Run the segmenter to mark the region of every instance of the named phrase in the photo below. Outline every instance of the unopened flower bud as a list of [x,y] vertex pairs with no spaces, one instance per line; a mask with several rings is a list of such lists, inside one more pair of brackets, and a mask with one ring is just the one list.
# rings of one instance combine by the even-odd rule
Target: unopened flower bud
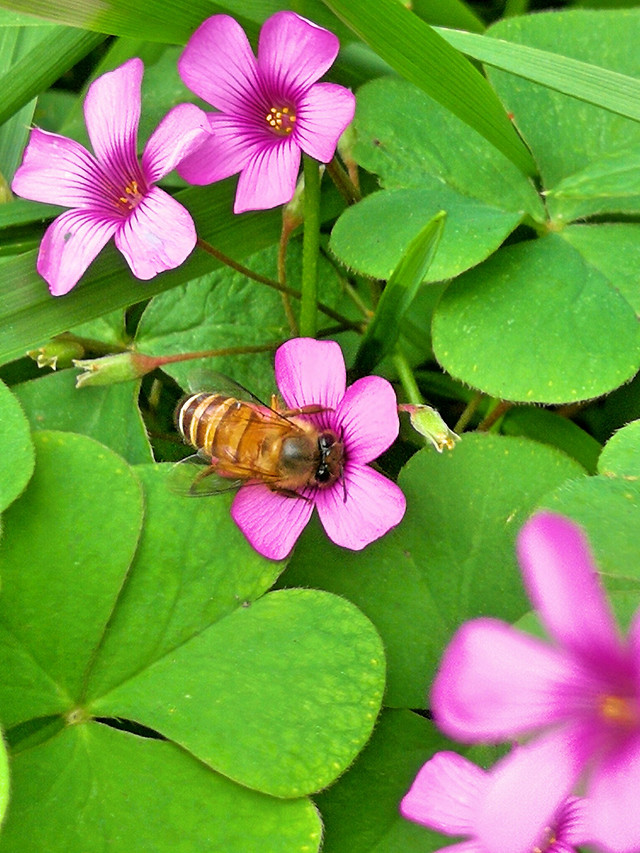
[[436,409],[427,405],[400,404],[398,409],[409,413],[412,426],[419,433],[429,440],[437,451],[441,453],[444,449],[452,450],[460,437],[448,427]]
[[49,367],[55,370],[59,368],[65,368],[70,367],[75,360],[82,357],[85,353],[84,347],[79,342],[72,340],[58,339],[54,338],[48,343],[36,349],[27,351],[27,355],[35,361],[39,368]]
[[158,360],[152,356],[127,351],[95,359],[83,360],[74,360],[74,366],[86,371],[78,376],[76,382],[76,388],[93,385],[94,386],[114,384],[139,378],[155,368]]

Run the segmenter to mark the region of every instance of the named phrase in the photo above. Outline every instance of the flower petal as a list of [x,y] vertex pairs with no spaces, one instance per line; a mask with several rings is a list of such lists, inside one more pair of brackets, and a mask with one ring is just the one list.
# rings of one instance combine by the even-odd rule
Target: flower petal
[[146,280],[152,278],[160,272],[178,267],[188,256],[196,245],[196,235],[194,223],[188,211],[178,202],[165,192],[157,187],[153,187],[124,222],[116,234],[115,241],[117,247],[124,255],[133,273],[137,278]]
[[463,624],[453,637],[444,654],[432,688],[431,705],[437,725],[447,734],[464,742],[475,742],[507,740],[536,728],[568,718],[580,708],[586,694],[591,695],[592,687],[581,670],[577,669],[570,658],[547,644],[497,620],[481,618]]
[[37,270],[49,285],[51,293],[57,296],[65,294],[75,286],[87,268],[115,232],[119,221],[105,219],[83,210],[70,210],[57,217],[46,231],[41,242],[37,265]]
[[518,556],[529,597],[549,632],[560,644],[570,648],[580,656],[595,663],[600,668],[610,669],[616,665],[624,668],[625,654],[622,648],[615,622],[602,587],[585,536],[577,525],[563,516],[549,512],[542,512],[537,514],[524,525],[518,539]]
[[278,388],[288,408],[294,408],[312,404],[320,404],[331,409],[336,409],[345,393],[346,379],[346,369],[340,345],[333,341],[318,341],[311,338],[297,338],[284,342],[275,353],[275,377]]
[[316,504],[320,518],[328,536],[335,544],[354,550],[360,550],[389,531],[402,520],[406,507],[404,494],[396,484],[366,465],[348,464],[342,476],[331,488],[317,491]]
[[438,753],[421,768],[409,791],[401,801],[400,810],[404,817],[448,835],[475,835],[474,819],[480,796],[484,793],[488,779],[487,774],[480,768],[459,754],[447,751]]
[[259,210],[272,208],[289,202],[294,196],[301,157],[300,149],[292,138],[283,139],[264,147],[260,146],[240,174],[234,205],[234,213],[238,214],[250,210]]
[[579,730],[563,727],[522,747],[517,747],[489,771],[488,785],[476,817],[476,835],[486,849],[494,853],[528,853],[538,845],[545,849],[545,831],[553,822],[583,770],[585,757],[579,746]]
[[374,460],[390,446],[397,437],[399,429],[396,395],[390,382],[378,376],[367,376],[356,381],[347,390],[336,412],[335,422],[340,425],[349,461],[364,464]]
[[102,169],[90,152],[74,140],[35,128],[31,133],[21,166],[17,169],[12,184],[12,191],[25,199],[73,207],[90,208],[103,205],[103,197],[99,190],[105,179]]
[[264,145],[255,139],[255,132],[241,119],[219,113],[208,114],[210,133],[202,144],[185,158],[177,167],[178,174],[192,184],[205,185],[221,180],[239,172],[246,166],[251,158],[256,156]]
[[209,121],[206,113],[193,104],[184,103],[176,106],[165,116],[150,137],[143,153],[142,162],[143,173],[149,183],[154,183],[174,169],[178,163],[209,138]]
[[233,519],[254,549],[267,558],[277,560],[285,558],[292,550],[299,536],[311,517],[313,509],[313,501],[289,497],[272,491],[262,484],[251,483],[242,487],[236,496],[232,505],[231,514]]
[[253,103],[260,88],[256,61],[244,31],[234,18],[226,15],[215,15],[204,21],[191,37],[178,62],[178,69],[183,82],[200,97],[220,110],[242,116],[247,113],[247,103]]
[[284,96],[302,92],[305,88],[316,82],[332,65],[338,53],[339,41],[333,33],[290,11],[282,11],[276,13],[265,21],[260,32],[258,51],[258,66],[271,88]]
[[619,748],[602,758],[592,771],[587,790],[588,823],[591,835],[588,840],[608,851],[623,853],[640,850],[640,810],[638,806],[638,793],[640,789],[640,735],[635,736],[624,741]]
[[351,91],[339,85],[330,83],[320,83],[311,87],[297,102],[296,141],[305,153],[322,162],[327,163],[332,159],[340,136],[353,119],[355,110],[355,97]]
[[119,67],[100,76],[89,87],[84,103],[85,122],[93,148],[99,161],[107,168],[115,171],[118,178],[126,177],[133,178],[138,176],[139,167],[137,157],[137,134],[141,108],[141,85],[144,68],[142,60],[137,57],[129,60]]

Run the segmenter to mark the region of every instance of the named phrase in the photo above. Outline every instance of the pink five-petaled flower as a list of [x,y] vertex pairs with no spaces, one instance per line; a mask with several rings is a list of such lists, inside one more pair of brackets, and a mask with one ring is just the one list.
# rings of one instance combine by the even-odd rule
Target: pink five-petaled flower
[[[587,840],[610,852],[640,850],[640,610],[636,614],[627,641],[620,638],[585,538],[579,526],[561,516],[543,511],[532,518],[519,533],[518,553],[527,592],[553,642],[548,644],[499,621],[481,618],[462,625],[446,650],[432,690],[432,708],[436,722],[447,734],[466,742],[504,741],[534,735],[526,744],[500,761],[490,772],[491,781],[475,823],[478,840],[493,853],[525,853],[579,781],[587,796]],[[512,815],[512,822],[505,823],[504,814]]]
[[195,227],[190,215],[183,206],[153,184],[176,167],[177,163],[198,144],[208,125],[204,111],[191,104],[179,104],[168,113],[150,137],[140,161],[137,156],[137,133],[141,107],[142,60],[134,57],[115,70],[104,74],[90,85],[84,104],[85,121],[95,156],[74,140],[38,129],[32,131],[22,164],[15,173],[12,190],[24,198],[74,208],[58,216],[43,235],[36,267],[55,295],[63,295],[73,288],[93,260],[112,236],[137,279],[150,279],[159,272],[179,266],[196,245]]
[[[451,853],[455,850],[467,853],[492,853],[479,841],[475,823],[477,813],[491,779],[488,773],[459,754],[451,752],[440,752],[433,756],[420,770],[410,789],[401,802],[400,811],[404,817],[446,835],[466,837],[467,841],[439,850],[434,853]],[[561,806],[535,843],[535,849],[541,853],[572,853],[576,845],[584,842],[584,821],[585,801],[571,796]],[[511,811],[506,811],[500,818],[507,823],[511,823]],[[518,790],[513,790],[513,798],[519,798],[522,793]]]
[[332,159],[339,137],[353,118],[356,100],[350,91],[336,84],[315,82],[329,69],[337,56],[339,43],[335,35],[292,12],[282,10],[266,20],[260,32],[257,61],[241,26],[228,15],[216,15],[205,21],[193,35],[179,61],[179,72],[186,85],[221,112],[209,114],[211,135],[201,148],[183,161],[178,171],[188,181],[195,184],[209,184],[240,172],[233,212],[269,208],[289,202],[294,194],[302,151],[325,164]]
[[288,555],[316,507],[326,532],[334,543],[353,550],[360,550],[399,523],[405,512],[405,498],[398,486],[367,465],[386,450],[397,437],[399,426],[395,393],[389,382],[378,376],[363,377],[347,388],[345,365],[339,344],[298,337],[283,344],[275,354],[275,372],[277,384],[286,405],[291,409],[312,405],[327,407],[323,413],[305,416],[323,430],[333,430],[344,445],[344,467],[341,475],[332,485],[303,488],[299,498],[272,491],[264,485],[253,483],[243,486],[233,500],[232,517],[255,549],[268,558],[281,559]]

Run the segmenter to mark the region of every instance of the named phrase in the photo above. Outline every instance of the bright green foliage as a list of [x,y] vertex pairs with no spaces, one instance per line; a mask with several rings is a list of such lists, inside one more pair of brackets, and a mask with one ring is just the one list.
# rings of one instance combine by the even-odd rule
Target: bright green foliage
[[[184,389],[216,390],[216,373],[228,376],[268,402],[275,389],[272,353],[299,329],[300,301],[247,277],[197,248],[181,268],[138,282],[112,245],[103,251],[71,294],[53,299],[34,267],[43,229],[62,209],[10,197],[9,187],[33,123],[88,145],[82,102],[89,81],[136,55],[145,61],[140,148],[163,116],[177,103],[196,100],[179,79],[176,62],[191,32],[211,13],[234,14],[255,46],[263,19],[286,5],[276,0],[143,0],[0,0],[0,421],[0,822],[0,853],[423,853],[446,846],[442,836],[402,819],[397,806],[421,765],[438,749],[462,749],[444,739],[426,713],[434,673],[452,633],[468,618],[490,616],[540,632],[522,586],[513,545],[523,522],[540,507],[564,513],[584,526],[621,625],[631,621],[640,594],[640,223],[640,10],[555,11],[489,21],[489,4],[423,0],[299,0],[290,7],[340,36],[341,54],[326,78],[355,89],[356,119],[339,150],[345,169],[358,167],[360,202],[346,203],[325,172],[320,183],[317,335],[340,341],[351,383],[360,373],[379,372],[393,382],[400,402],[433,406],[461,439],[437,453],[402,415],[399,441],[376,463],[407,495],[406,518],[386,536],[356,553],[333,546],[314,516],[288,561],[268,562],[250,547],[229,515],[234,492],[194,499],[179,492],[172,461],[190,452],[173,427],[173,411]],[[200,237],[262,277],[277,279],[281,210],[232,215],[235,180],[188,188],[174,171],[162,183],[192,214]],[[170,363],[132,382],[76,389],[77,369],[39,370],[24,355],[68,331],[73,345],[64,361],[130,352],[156,357],[214,351],[216,355]],[[286,286],[299,291],[304,271],[300,225],[287,235]],[[486,748],[469,757],[490,767],[498,750]],[[181,464],[187,488],[195,475]]]
[[[247,544],[228,516],[229,499],[195,501],[172,492],[166,481],[170,466],[144,465],[133,469],[104,445],[78,434],[43,430],[34,434],[37,456],[36,470],[24,494],[7,510],[0,555],[4,584],[0,605],[0,710],[14,753],[13,795],[0,851],[24,849],[25,840],[55,834],[50,850],[83,851],[99,844],[122,851],[165,844],[187,821],[177,849],[192,850],[212,836],[222,850],[317,850],[320,836],[317,814],[309,802],[299,798],[331,783],[351,762],[369,735],[380,707],[385,673],[384,651],[374,627],[353,605],[325,591],[285,590],[257,600],[273,583],[283,566],[260,557]],[[146,740],[92,722],[94,717],[124,720],[153,729],[172,743]],[[104,821],[105,811],[119,814],[134,790],[136,803],[123,820]],[[208,804],[194,810],[194,798]],[[71,817],[81,807],[81,820]]]
[[28,423],[22,410],[15,398],[5,385],[0,382],[0,510],[6,508],[22,491],[29,479],[33,470],[34,456]]

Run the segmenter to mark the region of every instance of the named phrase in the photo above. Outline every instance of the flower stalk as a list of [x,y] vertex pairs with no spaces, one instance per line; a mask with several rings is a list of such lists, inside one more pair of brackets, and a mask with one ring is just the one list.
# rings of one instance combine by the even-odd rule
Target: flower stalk
[[319,204],[320,200],[320,178],[319,163],[306,155],[303,157],[305,186],[304,197],[304,222],[301,294],[300,325],[300,334],[305,337],[315,337],[317,330],[317,280],[320,224]]

